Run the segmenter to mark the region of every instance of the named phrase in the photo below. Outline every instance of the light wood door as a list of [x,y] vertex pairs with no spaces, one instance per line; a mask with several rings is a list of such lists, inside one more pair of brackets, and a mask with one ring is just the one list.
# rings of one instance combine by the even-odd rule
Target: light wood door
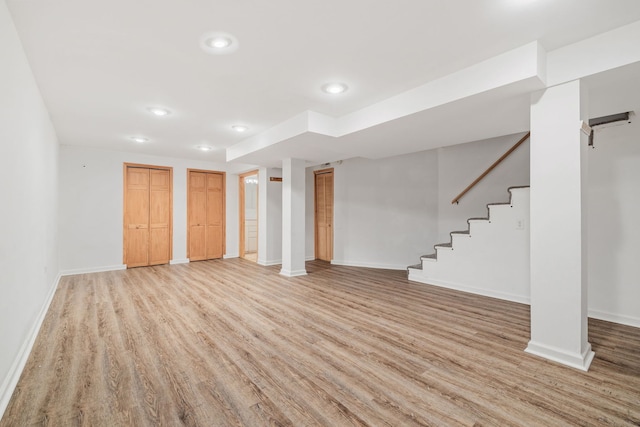
[[188,195],[189,203],[188,207],[189,223],[189,259],[192,261],[202,260],[206,259],[206,203],[207,199],[206,184],[206,173],[198,172],[189,172],[189,191]]
[[225,183],[225,173],[219,172],[188,170],[188,258],[193,261],[222,258],[225,250],[225,193],[224,189]]
[[125,164],[124,229],[124,256],[123,262],[128,268],[169,263],[171,258],[172,248],[172,201],[171,168],[162,169],[142,166]]
[[327,169],[315,172],[315,258],[326,261],[331,261],[333,254],[333,205],[334,201],[333,190],[333,169]]
[[129,267],[145,266],[149,264],[149,169],[145,168],[126,167],[126,174],[125,205],[125,213],[124,217],[125,225],[125,234],[124,238],[125,244],[125,258],[124,263]]
[[223,242],[224,218],[224,178],[222,174],[216,173],[207,173],[207,183],[206,222],[207,226],[206,239],[206,247],[207,259],[223,258],[224,246]]
[[152,169],[149,171],[150,177],[150,190],[149,197],[150,201],[149,216],[149,265],[165,264],[170,262],[171,244],[170,232],[171,222],[171,191],[170,172],[167,170],[156,170]]

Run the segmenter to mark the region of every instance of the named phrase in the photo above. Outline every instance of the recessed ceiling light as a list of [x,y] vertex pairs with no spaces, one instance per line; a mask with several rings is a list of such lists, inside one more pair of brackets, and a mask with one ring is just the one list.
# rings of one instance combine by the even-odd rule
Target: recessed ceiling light
[[138,143],[144,143],[149,141],[149,139],[145,137],[137,136],[133,136],[129,138],[135,142]]
[[240,133],[246,132],[249,128],[247,126],[241,125],[234,125],[233,124],[232,129]]
[[239,43],[236,37],[228,33],[222,32],[209,32],[204,34],[203,34],[200,40],[200,46],[205,52],[213,54],[228,54],[237,50],[239,46]]
[[322,90],[326,93],[334,95],[343,93],[348,90],[348,86],[346,84],[338,82],[334,82],[332,83],[328,83],[322,86]]
[[230,46],[232,42],[229,38],[221,36],[213,38],[207,39],[207,45],[213,48],[221,49]]
[[198,145],[196,148],[202,151],[209,151],[213,150],[213,147],[206,145]]
[[152,107],[148,108],[148,111],[155,115],[160,117],[169,115],[170,113],[170,111],[164,108],[155,107]]

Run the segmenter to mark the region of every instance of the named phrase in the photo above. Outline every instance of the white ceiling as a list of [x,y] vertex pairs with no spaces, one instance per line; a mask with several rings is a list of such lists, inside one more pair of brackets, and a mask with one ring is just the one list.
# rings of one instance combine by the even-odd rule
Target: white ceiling
[[[6,0],[61,142],[60,143],[223,162],[226,148],[257,135],[307,110],[333,117],[343,116],[487,59],[537,40],[547,52],[640,19],[640,0],[396,0],[392,2],[364,0],[268,0],[172,0]],[[299,157],[317,163],[353,156],[383,157],[527,130],[529,97],[515,94],[496,98],[480,97],[415,114],[338,138],[307,134],[242,159],[246,163],[277,165],[280,158]],[[616,108],[616,98],[604,95],[624,78],[638,87],[637,67],[626,67],[623,71],[592,78],[604,109]],[[226,31],[237,37],[241,46],[234,54],[208,55],[198,46],[201,35],[210,31]],[[324,82],[345,81],[351,89],[341,96],[326,95],[319,88]],[[167,107],[173,114],[163,118],[152,117],[146,109],[151,106]],[[128,138],[134,135],[147,136],[152,142],[137,145]],[[230,128],[234,123],[250,126],[248,133],[238,134]],[[216,149],[204,154],[193,147],[204,143]],[[620,93],[637,93],[625,86]]]

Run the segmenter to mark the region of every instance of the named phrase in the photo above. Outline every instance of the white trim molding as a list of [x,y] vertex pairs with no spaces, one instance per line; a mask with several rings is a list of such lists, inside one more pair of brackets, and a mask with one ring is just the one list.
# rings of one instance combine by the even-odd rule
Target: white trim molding
[[548,346],[530,341],[524,352],[547,359],[558,363],[584,371],[588,371],[590,365],[595,355],[595,354],[591,349],[591,344],[587,343],[586,349],[581,353],[570,353],[564,350]]
[[73,269],[65,270],[61,271],[60,276],[67,276],[81,274],[93,273],[111,271],[122,270],[126,270],[127,266],[124,264],[119,265],[103,266]]
[[606,321],[621,324],[638,328],[640,328],[640,318],[629,316],[606,312],[597,310],[589,309],[588,314],[590,318],[592,318]]
[[1,420],[7,407],[29,357],[54,296],[59,284],[62,274],[58,274],[36,319],[17,355],[4,381],[0,387],[0,418]]
[[302,269],[303,270],[292,270],[294,271],[286,270],[282,269],[279,274],[288,277],[294,277],[303,276],[307,275],[307,274],[306,270]]
[[[281,259],[273,260],[266,260],[258,259],[256,263],[262,266],[270,266],[279,265],[283,264]],[[307,256],[304,261],[311,261],[315,260],[315,256]]]
[[530,305],[530,297],[480,288],[476,288],[449,282],[437,280],[427,279],[421,276],[419,272],[413,273],[415,272],[410,271],[409,276],[409,280],[426,284],[458,291],[504,300],[523,304]]
[[331,261],[331,265],[347,266],[358,267],[379,269],[392,270],[406,270],[407,265],[393,264],[386,264],[371,262],[354,261],[344,260],[337,260],[335,259]]
[[269,266],[280,265],[282,264],[282,260],[281,259],[275,260],[262,260],[258,259],[257,264],[258,264],[262,266]]

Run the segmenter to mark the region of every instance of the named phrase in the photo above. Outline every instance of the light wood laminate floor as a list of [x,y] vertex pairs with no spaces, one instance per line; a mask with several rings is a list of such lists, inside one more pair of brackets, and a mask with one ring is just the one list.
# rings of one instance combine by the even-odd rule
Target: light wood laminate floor
[[331,266],[322,262],[307,262],[308,276],[288,279],[278,274],[279,267],[265,268],[240,258],[63,277],[25,369],[0,426],[73,425],[110,426],[192,425],[205,426],[303,426],[520,425],[524,426],[589,425],[640,425],[640,329],[590,319],[589,336],[597,356],[587,374],[524,353],[529,337],[529,307],[406,281],[405,272]]

